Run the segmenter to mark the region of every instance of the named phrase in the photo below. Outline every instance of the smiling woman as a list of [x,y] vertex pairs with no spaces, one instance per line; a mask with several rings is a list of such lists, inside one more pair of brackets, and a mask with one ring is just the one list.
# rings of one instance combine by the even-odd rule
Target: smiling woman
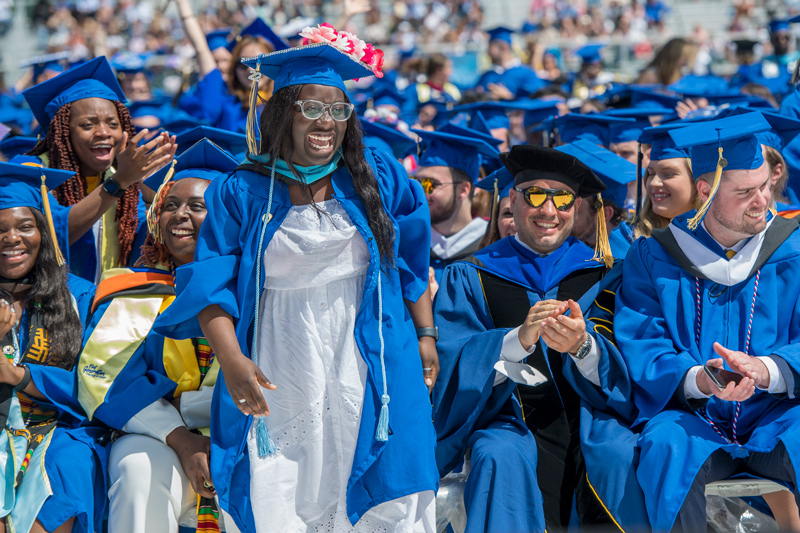
[[[247,66],[274,81],[275,92],[262,111],[261,146],[254,142],[255,127],[250,127],[248,162],[230,176],[212,183],[206,194],[209,212],[198,239],[194,261],[177,269],[177,299],[157,320],[156,330],[176,339],[204,334],[215,351],[226,387],[218,387],[213,405],[211,475],[221,503],[243,529],[256,532],[302,530],[422,532],[435,531],[434,493],[437,483],[429,393],[438,371],[428,280],[429,256],[430,222],[424,193],[393,157],[364,147],[359,122],[345,93],[344,80],[379,74],[382,53],[350,34],[323,25],[303,30],[304,46],[246,60]],[[331,38],[353,43],[349,54],[331,45]],[[425,333],[419,340],[414,327]]]
[[72,207],[69,216],[70,266],[72,272],[93,281],[106,269],[128,265],[138,225],[139,182],[169,161],[176,151],[175,139],[164,133],[139,146],[149,131],[143,130],[136,135],[128,109],[121,103],[125,97],[106,59],[101,57],[25,91],[24,95],[40,125],[48,133],[31,152],[49,167],[72,171],[76,175],[54,191],[59,204]]
[[100,439],[105,436],[105,430],[85,424],[85,415],[75,398],[73,369],[80,353],[82,332],[94,292],[92,284],[68,274],[53,236],[56,232],[39,188],[43,175],[49,187],[59,185],[72,173],[0,162],[0,333],[2,352],[0,359],[0,416],[4,422],[0,434],[0,447],[13,453],[0,455],[0,469],[4,474],[0,488],[0,500],[13,503],[0,514],[0,531],[68,531],[75,530],[92,531],[102,523],[106,493],[105,474],[106,450]]

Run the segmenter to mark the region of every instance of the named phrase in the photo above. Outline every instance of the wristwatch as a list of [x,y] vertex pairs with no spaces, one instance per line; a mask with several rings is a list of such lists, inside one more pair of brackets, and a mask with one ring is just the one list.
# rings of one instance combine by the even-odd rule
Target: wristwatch
[[592,341],[591,337],[587,334],[586,339],[582,345],[579,348],[576,354],[571,356],[578,360],[584,360],[588,355],[591,349],[592,345]]
[[109,194],[117,198],[121,198],[125,193],[125,189],[121,187],[119,183],[110,176],[103,181],[102,188]]
[[433,337],[435,341],[438,341],[439,335],[438,331],[438,327],[428,327],[416,328],[416,334],[418,339],[422,337],[428,336],[429,337]]

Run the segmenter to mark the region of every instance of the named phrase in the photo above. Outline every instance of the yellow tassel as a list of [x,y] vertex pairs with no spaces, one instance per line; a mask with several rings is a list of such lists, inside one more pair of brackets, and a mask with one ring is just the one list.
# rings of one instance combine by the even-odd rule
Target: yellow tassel
[[496,217],[500,216],[498,215],[499,207],[499,192],[498,181],[496,178],[494,181],[492,201],[492,207],[491,216],[490,220],[496,222]]
[[248,152],[253,155],[257,155],[260,151],[257,138],[259,131],[257,111],[258,99],[258,88],[261,75],[260,70],[260,60],[256,65],[255,71],[249,77],[252,81],[249,99],[249,106],[246,127],[246,131],[248,148]]
[[605,217],[604,204],[600,193],[598,193],[595,206],[597,207],[597,217],[596,240],[594,255],[591,260],[605,263],[606,268],[610,269],[613,265],[614,259],[611,251]]
[[156,211],[156,206],[163,190],[167,183],[169,183],[173,176],[175,171],[175,166],[178,159],[174,159],[155,195],[152,203],[148,209],[147,214],[147,223],[149,232],[153,235],[155,241],[159,243],[163,243],[163,239],[158,222]]
[[718,149],[719,155],[711,191],[709,196],[703,204],[697,211],[696,215],[690,219],[687,223],[689,229],[694,231],[705,216],[719,188],[721,179],[721,175],[723,168],[727,166],[727,160],[722,157],[723,149],[720,145]]
[[53,243],[57,264],[62,267],[66,262],[60,249],[57,238],[52,217],[52,214],[49,202],[49,195],[45,181],[46,179],[44,174],[42,174],[41,179],[40,191],[42,196],[45,217],[46,217]]

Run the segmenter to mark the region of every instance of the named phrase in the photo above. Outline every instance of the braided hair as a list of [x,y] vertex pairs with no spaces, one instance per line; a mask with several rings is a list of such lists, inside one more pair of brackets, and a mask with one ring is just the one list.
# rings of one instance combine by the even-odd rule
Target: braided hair
[[[74,172],[77,174],[52,191],[60,205],[74,206],[87,195],[87,186],[86,177],[82,173],[79,159],[71,144],[70,127],[70,117],[71,103],[67,103],[58,110],[49,125],[47,136],[39,142],[27,155],[40,155],[48,153],[50,167]],[[117,203],[115,220],[118,224],[118,235],[120,250],[118,266],[126,266],[130,259],[138,223],[137,207],[139,198],[139,184],[133,184],[127,188]],[[135,129],[128,109],[120,101],[112,101],[117,111],[123,131],[128,133],[129,140],[135,135]]]
[[[145,243],[141,246],[141,256],[136,262],[135,267],[154,267],[159,264],[167,265],[171,264],[173,257],[166,245],[162,242],[157,242],[151,233],[148,232]],[[160,224],[160,218],[162,211],[164,202],[175,182],[171,181],[164,186],[159,196],[154,199],[153,209],[155,213],[156,219]]]

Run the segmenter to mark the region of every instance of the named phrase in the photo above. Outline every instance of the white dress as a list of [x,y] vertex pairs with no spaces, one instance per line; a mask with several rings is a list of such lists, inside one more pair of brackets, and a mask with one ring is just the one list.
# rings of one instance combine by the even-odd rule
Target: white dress
[[264,392],[271,414],[266,420],[277,451],[264,458],[258,458],[254,423],[248,437],[251,478],[251,501],[257,532],[376,532],[435,532],[435,494],[428,491],[399,498],[374,507],[353,527],[347,518],[346,491],[357,440],[366,381],[367,369],[354,338],[354,329],[369,261],[369,250],[364,240],[336,199],[315,204],[293,206],[271,240],[264,254],[265,287],[261,301],[258,354],[259,366],[278,390]]

